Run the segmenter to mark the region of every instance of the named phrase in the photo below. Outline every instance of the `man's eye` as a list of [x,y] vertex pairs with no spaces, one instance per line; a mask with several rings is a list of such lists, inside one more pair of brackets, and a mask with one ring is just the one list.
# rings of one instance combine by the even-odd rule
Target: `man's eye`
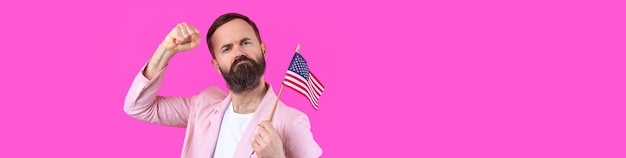
[[242,43],[245,45],[247,45],[251,43],[247,41],[246,41]]
[[224,47],[223,52],[226,52],[230,50],[230,48],[225,48]]

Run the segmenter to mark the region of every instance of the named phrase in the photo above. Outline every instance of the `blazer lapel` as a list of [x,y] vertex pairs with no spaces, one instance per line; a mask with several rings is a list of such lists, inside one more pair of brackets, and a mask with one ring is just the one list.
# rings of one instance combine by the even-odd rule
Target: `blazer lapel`
[[249,123],[238,144],[236,152],[234,157],[249,157],[253,150],[251,144],[253,141],[258,129],[258,124],[263,121],[267,120],[270,114],[277,97],[276,96],[270,84],[266,84],[269,86],[268,90],[252,118]]
[[224,115],[224,113],[231,100],[231,98],[230,94],[228,94],[225,99],[215,105],[215,108],[210,112],[211,114],[209,118],[209,130],[208,128],[209,139],[205,141],[213,141],[209,143],[208,142],[209,146],[208,149],[209,153],[214,153],[215,148],[217,144],[217,140],[218,138],[222,120]]

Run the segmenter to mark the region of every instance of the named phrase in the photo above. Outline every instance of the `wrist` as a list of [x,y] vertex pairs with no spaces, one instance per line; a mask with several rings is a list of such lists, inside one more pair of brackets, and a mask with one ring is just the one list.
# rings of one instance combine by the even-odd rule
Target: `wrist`
[[161,43],[157,48],[156,52],[160,57],[165,59],[169,59],[174,56],[177,52],[175,50],[167,49],[167,47],[162,45]]

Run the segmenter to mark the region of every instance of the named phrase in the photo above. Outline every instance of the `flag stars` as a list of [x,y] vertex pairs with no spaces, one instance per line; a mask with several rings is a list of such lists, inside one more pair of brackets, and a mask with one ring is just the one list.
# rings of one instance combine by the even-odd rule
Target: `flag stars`
[[312,75],[310,70],[306,62],[302,56],[296,52],[290,64],[284,81],[283,80],[283,85],[291,88],[297,91],[303,95],[308,98],[311,103],[316,111],[318,108],[318,101],[321,94],[324,90],[324,88],[321,84],[316,78],[316,77]]
[[289,69],[290,70],[298,74],[304,78],[306,80],[308,80],[309,76],[309,70],[305,60],[298,54],[296,54],[293,60]]

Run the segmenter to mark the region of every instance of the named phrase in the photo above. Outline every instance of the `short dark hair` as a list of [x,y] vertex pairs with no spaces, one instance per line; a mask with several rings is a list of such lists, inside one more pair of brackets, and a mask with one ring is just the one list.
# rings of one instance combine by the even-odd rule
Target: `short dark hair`
[[207,34],[206,39],[209,50],[210,51],[213,58],[215,59],[215,53],[213,52],[213,48],[212,44],[211,39],[213,35],[218,28],[226,23],[235,19],[241,19],[248,23],[254,30],[257,37],[258,38],[258,42],[261,43],[261,39],[259,31],[255,23],[246,16],[238,13],[227,13],[218,17],[213,23],[210,27]]

